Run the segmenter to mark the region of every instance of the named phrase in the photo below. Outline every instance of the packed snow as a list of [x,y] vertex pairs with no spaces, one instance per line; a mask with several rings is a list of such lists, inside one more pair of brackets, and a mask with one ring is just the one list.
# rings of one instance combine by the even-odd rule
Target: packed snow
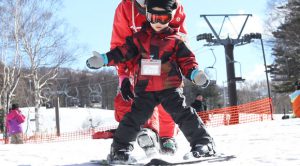
[[[217,152],[235,156],[227,161],[218,161],[204,162],[200,164],[208,166],[226,165],[231,166],[235,165],[244,166],[279,166],[286,165],[293,166],[300,165],[300,119],[293,119],[281,120],[280,115],[274,119],[276,120],[242,124],[230,126],[212,127],[208,128],[216,143],[217,148]],[[68,166],[92,166],[91,160],[96,160],[105,159],[109,151],[112,139],[102,139],[94,140],[91,139],[87,140],[69,141],[63,142],[47,143],[14,145],[10,144],[0,144],[0,165],[3,166]],[[87,128],[93,126],[115,123],[113,111],[109,110],[94,109],[74,108],[69,109],[65,108],[60,110],[61,132],[74,131]],[[41,115],[42,119],[41,124],[43,132],[51,132],[55,130],[55,118],[54,109],[41,109]],[[179,145],[179,149],[175,156],[159,156],[162,158],[172,161],[180,161],[183,155],[190,150],[188,143],[180,132],[176,139]],[[34,129],[31,119],[33,108],[22,108],[22,112],[27,115],[29,121],[22,126],[29,132]],[[139,158],[145,157],[143,150],[135,143],[134,155]]]

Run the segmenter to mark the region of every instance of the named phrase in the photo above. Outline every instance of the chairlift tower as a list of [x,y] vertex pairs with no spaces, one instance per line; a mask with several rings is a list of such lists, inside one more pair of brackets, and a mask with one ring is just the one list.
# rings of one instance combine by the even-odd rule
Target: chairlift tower
[[[231,106],[236,106],[237,104],[237,96],[236,85],[236,81],[244,81],[244,79],[240,77],[235,77],[235,72],[234,61],[235,63],[233,50],[235,45],[243,45],[244,41],[241,37],[244,28],[248,19],[253,14],[215,14],[211,15],[200,15],[201,18],[202,16],[210,28],[213,34],[209,33],[207,33],[201,34],[197,36],[197,41],[205,39],[209,44],[205,46],[212,46],[223,45],[225,49],[226,68],[227,74],[227,84],[228,88],[229,104]],[[223,39],[220,38],[220,33],[218,34],[213,27],[208,19],[208,17],[224,17],[223,21],[223,25],[225,20],[225,19],[230,17],[231,16],[242,16],[246,17],[246,18],[238,35],[236,39],[233,39],[228,36],[227,38]],[[234,124],[239,123],[239,116],[237,112],[233,112],[231,116],[230,124]],[[216,37],[216,39],[213,39],[213,35]]]

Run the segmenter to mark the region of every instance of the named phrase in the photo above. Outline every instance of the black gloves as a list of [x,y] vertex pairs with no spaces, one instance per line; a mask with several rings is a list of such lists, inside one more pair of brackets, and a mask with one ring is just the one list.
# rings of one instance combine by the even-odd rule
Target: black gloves
[[132,92],[131,87],[131,83],[129,79],[130,78],[124,78],[124,79],[121,84],[121,89],[120,87],[122,98],[126,101],[128,101],[134,98],[134,94]]

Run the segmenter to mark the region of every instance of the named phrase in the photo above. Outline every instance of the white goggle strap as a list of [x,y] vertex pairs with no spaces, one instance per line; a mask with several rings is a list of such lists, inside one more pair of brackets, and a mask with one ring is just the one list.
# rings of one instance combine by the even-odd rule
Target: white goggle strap
[[146,5],[145,4],[145,0],[136,0],[136,2],[137,2],[142,6]]

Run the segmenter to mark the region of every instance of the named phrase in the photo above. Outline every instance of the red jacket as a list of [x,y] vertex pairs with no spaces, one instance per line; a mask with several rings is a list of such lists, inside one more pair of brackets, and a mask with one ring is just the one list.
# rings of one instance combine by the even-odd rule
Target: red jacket
[[[135,87],[135,92],[146,91],[160,91],[165,89],[174,88],[180,87],[182,83],[182,73],[186,78],[190,79],[190,75],[192,71],[198,67],[194,54],[189,50],[185,43],[179,35],[172,28],[168,27],[161,32],[158,33],[153,30],[149,23],[146,23],[142,30],[131,37],[127,37],[126,43],[122,46],[116,48],[106,53],[108,60],[108,65],[115,65],[126,61],[130,61],[134,65]],[[154,55],[153,59],[157,60],[161,60],[161,72],[160,76],[155,76],[141,75],[141,69],[140,67],[141,59],[151,59],[149,55]]]
[[[112,49],[118,46],[122,46],[125,42],[126,37],[131,36],[136,32],[134,31],[139,31],[144,23],[146,22],[146,18],[145,15],[140,14],[134,4],[131,0],[122,0],[122,1],[118,6],[116,9],[114,19],[112,35],[111,40],[111,49]],[[184,12],[182,4],[178,4],[174,18],[170,23],[169,26],[178,31],[184,34],[187,34],[184,24],[184,21],[186,16]],[[131,71],[133,66],[134,65],[129,62],[127,63],[123,63],[118,65],[118,75],[121,76],[129,76],[131,75],[130,71]]]
[[[138,10],[132,2],[132,0],[122,0],[116,9],[114,19],[112,35],[111,40],[111,49],[112,49],[118,46],[122,46],[125,42],[126,37],[131,36],[136,32],[140,30],[144,22],[146,22],[146,17],[138,12]],[[158,106],[158,111],[154,111],[153,115],[146,125],[148,124],[150,128],[154,130],[159,132],[160,137],[173,137],[178,131],[174,128],[175,124],[169,114],[165,112],[163,108]],[[182,4],[179,4],[175,14],[174,19],[170,22],[169,26],[176,28],[176,30],[184,34],[187,34],[185,27],[184,28],[185,15]],[[130,111],[131,104],[127,103],[125,105],[122,98],[119,93],[115,100],[115,109],[116,121],[122,119],[124,114]],[[130,61],[119,64],[117,68],[118,74],[120,79],[118,84],[121,84],[123,78],[133,75],[133,68],[134,64]],[[158,113],[155,112],[159,112],[160,121],[158,118]],[[159,120],[159,125],[156,124]]]

